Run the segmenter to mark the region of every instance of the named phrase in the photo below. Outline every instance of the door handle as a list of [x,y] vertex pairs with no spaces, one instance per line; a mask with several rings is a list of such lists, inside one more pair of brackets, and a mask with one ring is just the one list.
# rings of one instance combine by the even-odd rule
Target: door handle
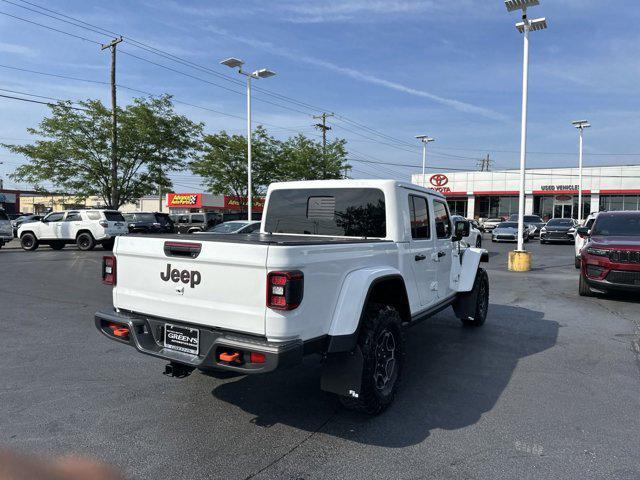
[[419,255],[415,255],[414,259],[416,260],[414,261],[421,261],[426,259],[426,255],[420,254]]
[[437,257],[440,258],[445,256],[446,254],[447,253],[443,251],[439,251],[437,254]]

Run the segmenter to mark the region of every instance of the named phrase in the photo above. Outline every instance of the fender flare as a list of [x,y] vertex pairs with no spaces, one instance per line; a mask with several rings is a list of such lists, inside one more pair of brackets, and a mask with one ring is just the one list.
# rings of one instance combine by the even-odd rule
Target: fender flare
[[352,271],[345,277],[332,318],[328,333],[329,340],[326,353],[332,353],[350,351],[355,347],[358,333],[364,310],[373,289],[380,282],[393,279],[400,279],[404,286],[404,279],[399,270],[391,267],[372,267]]
[[461,257],[454,256],[452,264],[450,279],[450,289],[456,292],[469,292],[473,289],[475,278],[481,262],[488,262],[488,251],[482,248],[468,247],[462,253]]

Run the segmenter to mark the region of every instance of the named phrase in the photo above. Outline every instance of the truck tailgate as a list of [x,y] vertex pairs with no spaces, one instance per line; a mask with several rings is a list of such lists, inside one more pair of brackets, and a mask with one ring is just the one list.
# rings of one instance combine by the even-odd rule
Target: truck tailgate
[[[137,236],[122,236],[118,238],[114,253],[117,259],[117,283],[114,289],[113,298],[115,307],[139,313],[213,327],[265,335],[265,319],[266,263],[269,244],[249,244],[208,241],[199,241],[198,236],[187,236],[182,240]],[[198,251],[197,256],[193,259],[189,252]]]

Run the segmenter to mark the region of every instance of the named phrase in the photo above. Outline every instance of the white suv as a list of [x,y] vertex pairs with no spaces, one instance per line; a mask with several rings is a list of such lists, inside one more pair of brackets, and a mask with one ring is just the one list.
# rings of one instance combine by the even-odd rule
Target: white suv
[[84,251],[91,250],[99,243],[106,249],[112,249],[116,236],[128,233],[128,229],[124,218],[120,212],[112,210],[70,210],[61,212],[53,212],[44,217],[41,221],[21,225],[18,232],[22,248],[29,251],[37,249],[40,244],[46,244],[55,250],[60,250],[67,244],[76,243],[79,249]]

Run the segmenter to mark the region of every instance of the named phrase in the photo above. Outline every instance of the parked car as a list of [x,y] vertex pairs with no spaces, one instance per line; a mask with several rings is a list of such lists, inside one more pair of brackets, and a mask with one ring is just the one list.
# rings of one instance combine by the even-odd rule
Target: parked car
[[4,210],[0,210],[0,248],[10,241],[14,238],[11,221],[9,216]]
[[112,249],[116,237],[128,233],[127,227],[123,216],[119,211],[109,210],[71,210],[49,213],[41,221],[23,224],[18,228],[18,235],[23,249],[29,251],[36,250],[40,244],[48,245],[55,250],[60,250],[67,244],[76,243],[79,249],[84,251],[91,250],[99,243],[107,250]]
[[194,232],[197,234],[204,234],[208,233],[219,234],[241,234],[252,233],[260,229],[261,221],[249,221],[245,220],[243,221],[237,220],[239,221],[229,221],[218,224],[203,232]]
[[123,213],[123,216],[127,224],[129,233],[175,233],[175,226],[169,214],[157,212],[134,212],[132,213]]
[[640,288],[640,211],[617,211],[613,212],[599,212],[590,230],[587,226],[578,228],[578,235],[589,239],[581,251],[581,270],[579,284],[579,294],[583,296],[591,296],[594,292],[605,293],[612,291],[620,291],[633,292],[637,298]]
[[119,237],[112,255],[103,260],[103,281],[113,286],[113,306],[94,314],[96,328],[110,339],[128,345],[141,352],[168,361],[164,373],[182,378],[195,370],[226,370],[241,374],[261,374],[302,362],[304,354],[317,353],[323,356],[321,388],[338,395],[346,407],[376,415],[392,403],[403,371],[405,347],[401,331],[451,305],[464,325],[479,327],[486,321],[489,298],[489,279],[479,262],[489,259],[486,250],[473,248],[457,249],[461,239],[469,234],[468,221],[452,222],[444,195],[412,184],[388,180],[328,180],[279,183],[269,186],[260,235],[133,236]]
[[504,221],[502,218],[489,218],[484,220],[483,225],[485,231],[491,232],[497,225]]
[[[492,242],[498,242],[503,241],[516,242],[518,239],[518,222],[500,222],[492,231]],[[530,232],[526,227],[523,231],[523,241],[528,242],[530,238]]]
[[540,232],[540,243],[544,244],[552,242],[574,242],[576,237],[569,231],[577,225],[575,219],[565,218],[554,218],[549,220]]
[[214,212],[206,212],[202,213],[195,213],[175,214],[169,215],[174,223],[178,233],[183,234],[188,234],[206,230],[222,222],[222,218],[221,214]]
[[[575,244],[575,268],[578,269],[580,268],[581,260],[581,255],[580,253],[588,238],[588,235],[582,236],[577,234],[577,230],[580,226],[576,227]],[[589,232],[596,218],[597,218],[597,213],[592,213],[586,219],[583,226],[587,228]]]
[[41,215],[31,215],[27,214],[25,215],[21,215],[13,220],[11,221],[12,225],[13,231],[14,236],[17,236],[18,227],[24,223],[40,221],[44,217]]
[[[479,229],[475,228],[469,220],[470,224],[470,230],[469,235],[465,237],[461,240],[471,246],[478,248],[481,248],[482,244],[482,234]],[[452,221],[456,222],[457,221],[468,221],[464,217],[457,215],[452,215]]]
[[[531,232],[530,237],[532,238],[539,237],[541,228],[546,224],[542,218],[536,215],[524,215],[523,218],[524,223]],[[518,222],[518,214],[513,214],[509,216],[509,221],[514,222],[512,221]]]

